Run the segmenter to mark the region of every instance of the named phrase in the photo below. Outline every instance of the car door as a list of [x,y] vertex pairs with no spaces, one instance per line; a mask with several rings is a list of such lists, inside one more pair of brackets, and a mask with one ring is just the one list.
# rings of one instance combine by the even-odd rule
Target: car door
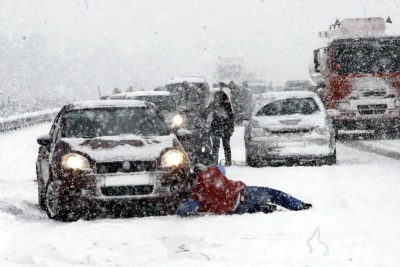
[[60,112],[56,117],[51,127],[50,132],[47,138],[49,138],[50,142],[47,146],[42,144],[39,148],[38,163],[39,171],[41,175],[39,175],[38,180],[39,186],[42,187],[42,191],[50,177],[50,155],[52,151],[54,148],[56,137],[58,131],[61,116],[62,112]]

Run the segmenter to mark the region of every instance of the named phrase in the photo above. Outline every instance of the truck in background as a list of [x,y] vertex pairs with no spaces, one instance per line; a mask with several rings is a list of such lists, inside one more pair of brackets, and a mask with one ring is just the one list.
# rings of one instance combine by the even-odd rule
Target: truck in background
[[331,25],[329,31],[320,32],[318,36],[327,38],[323,45],[313,51],[313,60],[310,65],[311,79],[321,88],[320,95],[334,123],[336,129],[353,130],[359,129],[379,132],[386,131],[391,133],[399,131],[400,113],[400,36],[389,36],[385,34],[386,25],[384,18],[353,18],[341,21],[336,20],[335,24]]

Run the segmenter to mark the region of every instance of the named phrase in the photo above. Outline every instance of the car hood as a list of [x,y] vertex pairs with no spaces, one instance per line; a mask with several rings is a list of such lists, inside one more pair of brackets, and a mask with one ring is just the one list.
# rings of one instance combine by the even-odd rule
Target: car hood
[[303,115],[297,114],[282,116],[273,116],[253,117],[253,120],[257,121],[259,127],[265,128],[274,131],[278,131],[290,129],[310,129],[314,128],[318,126],[325,125],[325,118],[321,112],[317,112],[317,113],[309,115]]
[[59,141],[66,143],[70,148],[72,152],[79,152],[87,155],[95,161],[108,161],[131,160],[153,160],[159,158],[162,151],[168,148],[176,147],[178,142],[175,135],[171,134],[167,136],[144,137],[140,136],[108,137],[100,137],[91,139],[79,138],[64,138]]

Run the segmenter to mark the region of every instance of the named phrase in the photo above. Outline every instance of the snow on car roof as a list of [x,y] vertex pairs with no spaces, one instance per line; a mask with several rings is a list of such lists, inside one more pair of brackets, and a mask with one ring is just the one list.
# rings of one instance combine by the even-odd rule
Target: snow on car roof
[[278,92],[269,92],[258,95],[260,96],[256,99],[259,100],[275,99],[294,98],[298,98],[313,97],[317,97],[316,93],[309,91],[280,91]]
[[314,98],[314,99],[321,110],[325,109],[323,104],[319,97],[316,93],[308,91],[280,91],[278,92],[271,92],[260,94],[255,100],[255,109],[252,111],[257,111],[260,107],[275,101],[284,99],[293,98]]
[[200,76],[180,76],[178,77],[174,77],[169,80],[166,84],[168,85],[169,84],[184,83],[182,82],[186,81],[189,83],[205,83],[206,81],[206,79],[204,77]]
[[127,97],[144,96],[167,96],[171,95],[171,93],[167,91],[137,91],[135,92],[129,92],[124,95]]
[[134,100],[96,100],[94,101],[83,101],[72,103],[72,109],[76,109],[95,108],[118,107],[147,107],[147,105],[144,101]]

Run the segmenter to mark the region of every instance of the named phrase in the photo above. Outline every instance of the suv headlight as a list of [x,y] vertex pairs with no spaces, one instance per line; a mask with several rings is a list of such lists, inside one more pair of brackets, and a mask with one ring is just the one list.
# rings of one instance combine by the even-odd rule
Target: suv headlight
[[184,122],[184,119],[182,115],[181,114],[178,114],[174,115],[172,119],[172,123],[177,126],[182,126]]
[[170,150],[163,154],[163,155],[161,158],[161,167],[170,167],[182,165],[184,161],[184,155],[181,151],[174,149],[172,150]]
[[61,159],[61,164],[64,168],[69,169],[90,169],[90,164],[87,158],[81,155],[77,154],[65,154]]

